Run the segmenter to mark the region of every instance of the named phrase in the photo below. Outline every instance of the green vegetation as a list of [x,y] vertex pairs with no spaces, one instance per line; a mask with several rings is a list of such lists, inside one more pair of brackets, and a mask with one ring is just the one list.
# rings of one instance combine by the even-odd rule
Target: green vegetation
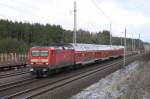
[[[64,29],[59,25],[53,25],[47,24],[45,25],[37,23],[32,24],[28,23],[18,22],[14,22],[6,20],[0,20],[0,52],[9,52],[16,51],[14,52],[27,51],[31,46],[38,45],[56,43],[72,43],[73,33],[73,31]],[[109,35],[110,35],[109,31],[104,31],[96,33],[91,33],[88,31],[86,31],[81,29],[77,31],[77,42],[80,43],[90,43],[101,44],[105,44],[109,45]],[[118,37],[113,37],[112,40],[114,45],[120,45],[121,43],[121,39]],[[129,37],[127,40],[128,49],[131,49],[132,40]],[[138,48],[138,44],[139,40],[137,39],[135,40],[136,48]],[[140,41],[141,43],[143,42],[141,41]]]

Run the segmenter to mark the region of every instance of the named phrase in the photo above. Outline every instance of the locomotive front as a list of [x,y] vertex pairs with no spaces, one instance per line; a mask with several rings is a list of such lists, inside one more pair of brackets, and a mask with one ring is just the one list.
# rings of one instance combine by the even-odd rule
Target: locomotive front
[[46,74],[48,72],[50,64],[51,50],[50,48],[44,48],[36,47],[38,48],[34,47],[30,49],[29,63],[31,67],[30,70],[32,73],[32,74],[41,75]]
[[73,47],[69,44],[65,44],[67,45],[56,45],[46,46],[42,46],[34,47],[30,48],[29,63],[29,64],[31,67],[30,72],[31,70],[32,74],[34,74],[38,76],[47,76],[51,74],[56,72],[57,71],[70,66],[73,66],[75,62],[74,57],[74,51]]

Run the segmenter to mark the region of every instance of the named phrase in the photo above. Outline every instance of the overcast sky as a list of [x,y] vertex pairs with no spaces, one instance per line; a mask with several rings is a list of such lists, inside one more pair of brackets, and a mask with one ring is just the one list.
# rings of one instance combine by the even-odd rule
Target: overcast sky
[[[77,4],[77,29],[81,28],[85,30],[88,30],[92,32],[96,32],[104,30],[109,30],[109,25],[111,21],[112,23],[112,32],[114,36],[123,36],[124,29],[126,26],[127,30],[127,37],[131,37],[133,33],[133,37],[138,38],[138,35],[140,32],[142,40],[150,42],[150,32],[149,34],[150,28],[150,15],[149,11],[150,7],[150,0],[76,0]],[[11,20],[24,21],[33,23],[36,22],[44,24],[48,23],[50,24],[54,24],[61,25],[63,28],[72,30],[73,28],[73,11],[72,13],[73,8],[74,0],[0,0],[0,19],[7,19]]]

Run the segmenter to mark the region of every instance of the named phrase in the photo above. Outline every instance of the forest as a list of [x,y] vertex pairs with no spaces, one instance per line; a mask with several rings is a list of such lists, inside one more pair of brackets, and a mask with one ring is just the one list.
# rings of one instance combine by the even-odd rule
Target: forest
[[[72,43],[73,41],[73,32],[72,30],[68,30],[61,28],[63,27],[59,25],[45,24],[35,23],[21,22],[5,20],[0,20],[0,52],[27,52],[30,47],[38,45],[48,45],[54,43]],[[81,29],[80,28],[77,32],[77,43],[82,43],[99,44],[103,44],[108,45],[110,44],[109,40],[110,36],[110,32],[107,30],[100,31],[96,33],[92,33],[88,31]],[[122,40],[122,45],[124,42],[124,38],[116,37],[112,37],[112,44],[115,45],[121,45],[121,38]],[[142,41],[138,39],[134,39],[135,49],[143,48],[143,41]],[[127,46],[128,50],[131,50],[132,48],[132,40],[131,38],[127,38]]]

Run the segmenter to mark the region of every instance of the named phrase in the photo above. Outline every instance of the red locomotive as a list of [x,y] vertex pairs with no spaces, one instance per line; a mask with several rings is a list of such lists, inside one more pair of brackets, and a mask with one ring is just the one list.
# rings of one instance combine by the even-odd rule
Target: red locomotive
[[51,72],[55,71],[61,68],[72,66],[74,66],[78,64],[82,64],[81,65],[98,61],[102,61],[107,59],[114,58],[118,57],[123,56],[124,50],[123,51],[124,47],[122,46],[116,46],[104,45],[86,44],[54,44],[56,45],[44,46],[38,46],[30,48],[29,57],[29,63],[31,66],[31,67],[30,71],[38,76],[48,75],[52,73]]

